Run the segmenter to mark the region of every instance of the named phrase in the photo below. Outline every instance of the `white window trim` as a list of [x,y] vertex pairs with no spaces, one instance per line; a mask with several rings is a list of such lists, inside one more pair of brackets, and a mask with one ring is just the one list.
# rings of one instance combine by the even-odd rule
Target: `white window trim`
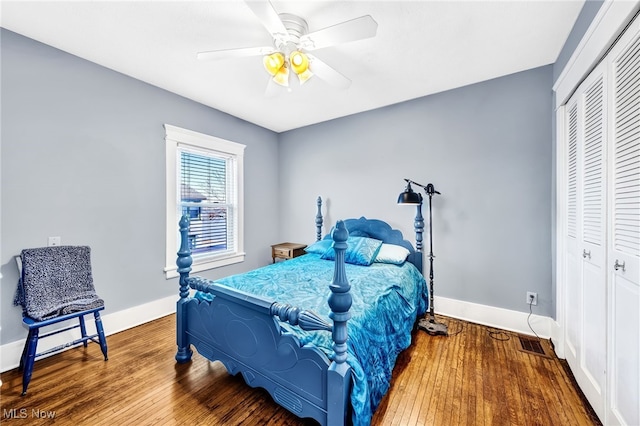
[[178,183],[177,154],[179,145],[210,151],[218,151],[222,153],[233,155],[236,159],[237,185],[237,251],[229,255],[196,259],[192,265],[192,272],[199,272],[244,261],[245,256],[244,247],[244,190],[243,179],[244,173],[243,162],[245,145],[237,143],[200,133],[165,124],[166,173],[166,259],[164,271],[167,279],[174,278],[178,276],[176,263],[179,237],[178,223],[180,219],[176,205],[176,198]]

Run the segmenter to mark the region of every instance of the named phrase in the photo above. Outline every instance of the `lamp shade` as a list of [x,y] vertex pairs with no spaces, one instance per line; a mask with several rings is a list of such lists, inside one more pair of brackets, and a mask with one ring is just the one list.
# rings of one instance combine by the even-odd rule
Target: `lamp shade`
[[290,56],[290,63],[293,70],[298,76],[301,85],[302,84],[312,77],[313,73],[309,69],[309,60],[307,56],[302,52],[298,51],[293,51]]
[[286,66],[282,66],[274,76],[273,81],[278,84],[285,87],[288,87],[289,83],[289,70]]
[[263,64],[266,70],[273,76],[274,76],[280,71],[284,64],[285,59],[283,54],[279,52],[276,52],[271,54],[264,57],[263,60]]
[[410,183],[407,183],[407,186],[403,192],[399,195],[397,203],[400,204],[407,204],[411,205],[422,204],[422,198],[421,194],[413,191]]
[[302,73],[308,69],[309,65],[309,61],[306,55],[299,51],[295,51],[290,54],[290,61],[293,69],[296,74]]

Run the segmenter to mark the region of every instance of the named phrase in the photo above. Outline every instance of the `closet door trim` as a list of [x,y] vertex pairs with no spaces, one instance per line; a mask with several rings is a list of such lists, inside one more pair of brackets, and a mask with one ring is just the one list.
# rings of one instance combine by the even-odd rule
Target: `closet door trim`
[[634,1],[607,1],[603,3],[600,9],[553,86],[553,90],[556,94],[556,110],[567,102],[574,91],[597,64],[624,29],[624,25],[619,24],[630,22],[633,17],[640,9],[640,0]]

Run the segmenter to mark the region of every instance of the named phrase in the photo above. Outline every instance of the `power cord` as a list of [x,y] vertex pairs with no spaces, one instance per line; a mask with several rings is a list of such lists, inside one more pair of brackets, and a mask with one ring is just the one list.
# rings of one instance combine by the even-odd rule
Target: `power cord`
[[455,336],[461,333],[464,329],[464,327],[463,322],[459,321],[458,321],[460,328],[456,331],[452,333],[448,333],[448,336],[451,337]]
[[[491,338],[500,341],[508,341],[510,338],[510,333],[500,330],[495,329],[488,332],[488,333]],[[530,329],[539,341],[541,339],[539,336],[531,326],[530,320],[532,313],[532,308],[534,297],[532,294],[529,298],[529,314],[527,317],[527,323]]]
[[[460,325],[459,329],[454,332],[448,332],[447,335],[448,337],[452,337],[462,333],[463,330],[464,332],[464,325],[463,321],[457,321],[453,320],[456,322]],[[436,320],[443,322],[449,329],[449,327],[452,323],[453,318],[445,317],[450,321],[444,322],[442,317],[438,316],[436,316]]]
[[530,323],[530,318],[532,314],[532,306],[534,298],[534,297],[532,294],[529,298],[529,306],[530,310],[529,314],[527,318],[527,323],[530,329],[534,334],[539,341],[541,339],[532,327]]
[[[490,330],[488,333],[491,338],[495,340],[502,341],[506,341],[510,340],[510,338],[509,333],[506,332],[501,330],[497,330],[493,329],[495,330]],[[498,337],[501,336],[502,334],[502,337]]]

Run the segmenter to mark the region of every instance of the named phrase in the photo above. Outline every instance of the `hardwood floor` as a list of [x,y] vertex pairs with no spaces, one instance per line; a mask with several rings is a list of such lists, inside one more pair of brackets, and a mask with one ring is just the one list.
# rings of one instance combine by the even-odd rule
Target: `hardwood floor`
[[[81,425],[307,425],[315,422],[301,420],[277,405],[265,391],[248,387],[241,378],[229,376],[220,362],[210,363],[196,353],[191,363],[184,365],[175,364],[175,316],[171,315],[146,324],[108,337],[109,360],[104,362],[98,345],[90,344],[88,348],[76,348],[37,362],[27,396],[21,397],[21,375],[15,370],[3,373],[0,400],[3,423]],[[375,414],[371,425],[599,425],[582,401],[560,360],[521,352],[516,334],[495,331],[483,326],[441,317],[449,326],[451,337],[431,336],[421,331],[416,332],[413,344],[399,357],[390,389]],[[550,354],[549,341],[541,341]]]

